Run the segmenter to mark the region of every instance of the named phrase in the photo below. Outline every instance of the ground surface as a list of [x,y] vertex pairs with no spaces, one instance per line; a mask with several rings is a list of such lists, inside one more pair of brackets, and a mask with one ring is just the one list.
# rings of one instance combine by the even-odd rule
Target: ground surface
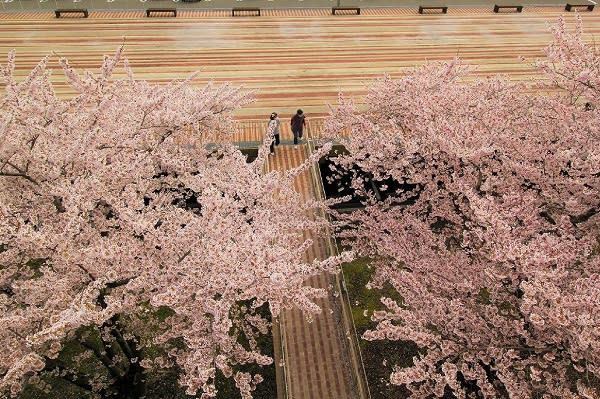
[[[494,0],[373,0],[202,0],[85,0],[39,0],[35,2],[24,0],[5,0],[0,3],[0,10],[8,12],[33,11],[47,10],[51,11],[57,8],[87,8],[91,10],[142,10],[149,7],[164,6],[176,7],[182,10],[190,10],[227,9],[233,7],[247,7],[252,6],[264,9],[325,8],[337,5],[366,7],[413,7],[420,4],[445,4],[452,7],[457,6],[486,6],[494,4]],[[564,5],[565,0],[521,0],[518,4],[533,5]]]
[[[562,13],[561,8],[526,8],[521,14],[511,13],[494,14],[490,9],[450,9],[448,15],[418,15],[416,9],[383,9],[365,10],[361,16],[329,16],[326,10],[303,10],[307,16],[282,15],[294,12],[272,11],[275,15],[258,17],[196,16],[191,11],[182,13],[176,18],[144,18],[139,11],[123,13],[124,17],[137,15],[139,18],[114,18],[115,14],[99,12],[87,19],[62,18],[57,20],[50,13],[18,14],[0,13],[0,55],[15,47],[18,53],[18,70],[24,74],[44,55],[52,51],[69,58],[72,65],[82,69],[97,67],[105,53],[111,52],[125,40],[127,54],[138,77],[157,81],[186,76],[193,71],[201,70],[200,84],[212,79],[218,82],[230,81],[256,91],[256,102],[237,114],[244,118],[267,118],[271,111],[278,111],[283,118],[289,117],[301,106],[309,117],[327,113],[327,103],[336,103],[339,90],[351,95],[362,95],[366,84],[386,73],[398,76],[403,69],[428,60],[446,60],[457,55],[478,66],[478,75],[507,73],[516,78],[525,78],[534,71],[529,64],[517,59],[521,54],[532,61],[542,56],[541,49],[551,39],[546,27],[547,21],[554,21]],[[600,33],[600,12],[582,13],[590,40]],[[69,93],[68,88],[58,85],[60,93]]]
[[[348,95],[359,96],[365,93],[365,85],[386,73],[399,76],[403,69],[430,60],[447,60],[457,55],[478,66],[478,76],[505,73],[516,79],[525,79],[534,73],[530,63],[542,55],[541,49],[551,40],[545,24],[554,20],[563,12],[561,7],[540,8],[526,7],[522,14],[511,13],[493,14],[489,5],[484,8],[450,8],[448,15],[418,15],[415,8],[364,9],[361,16],[329,16],[328,10],[272,11],[261,17],[231,18],[226,11],[183,11],[175,18],[144,18],[140,10],[117,13],[95,12],[87,19],[54,19],[51,13],[0,13],[0,54],[16,47],[18,73],[24,75],[45,55],[52,51],[70,59],[71,65],[81,69],[98,68],[103,54],[112,52],[125,40],[127,54],[138,77],[155,81],[184,77],[196,70],[202,70],[198,85],[210,80],[218,82],[230,81],[256,91],[256,102],[236,114],[237,118],[266,120],[272,111],[278,111],[283,121],[285,148],[279,148],[270,163],[270,169],[285,169],[300,163],[309,150],[303,145],[296,149],[289,145],[290,138],[287,120],[299,106],[303,108],[314,126],[319,126],[315,117],[325,115],[328,103],[335,103],[340,90]],[[297,313],[287,312],[283,321],[284,350],[289,397],[294,399],[335,398],[352,399],[357,397],[354,371],[349,366],[351,355],[346,344],[346,329],[339,314],[340,300],[332,297],[320,303],[325,307],[324,316],[307,325]],[[582,14],[589,40],[600,35],[600,12]],[[243,141],[259,141],[264,131],[262,122],[247,122]],[[308,196],[317,195],[315,176],[308,175],[298,180],[298,188]],[[327,245],[318,241],[306,258],[323,255]],[[56,73],[56,89],[65,96],[71,93]],[[324,276],[311,282],[325,287],[333,282]],[[529,58],[530,64],[519,61],[521,55]],[[254,5],[253,0],[238,5]]]

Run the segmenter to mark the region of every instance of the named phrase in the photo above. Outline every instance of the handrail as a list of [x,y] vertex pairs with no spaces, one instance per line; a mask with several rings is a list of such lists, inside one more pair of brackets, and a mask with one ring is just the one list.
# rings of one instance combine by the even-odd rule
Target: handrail
[[[286,368],[287,352],[287,346],[286,329],[281,327],[283,326],[285,317],[284,313],[280,313],[279,320],[272,320],[272,326],[274,358],[276,377],[277,399],[289,399],[289,375]],[[267,156],[261,170],[263,174],[269,172],[270,157]],[[266,132],[266,122],[262,120],[259,121],[253,120],[249,123],[264,123],[265,129]],[[244,124],[237,120],[238,129],[239,131]],[[280,352],[279,362],[275,353]],[[278,341],[279,350],[278,350],[276,341]],[[281,378],[279,373],[284,374]],[[261,146],[262,142],[257,145]]]
[[[371,399],[371,396],[361,351],[358,342],[358,335],[354,321],[351,315],[351,304],[345,284],[345,276],[341,267],[340,272],[334,275],[335,288],[344,298],[341,302],[343,324],[347,333],[349,338],[350,354],[353,372],[356,378],[358,391],[360,399]],[[286,329],[281,327],[284,325],[285,315],[281,313],[278,321],[273,321],[274,351],[275,349],[275,334],[277,334],[281,353],[280,364],[276,364],[276,376],[279,369],[283,374],[283,385],[277,384],[277,399],[289,399],[290,389],[290,376],[287,370],[287,346]],[[311,183],[315,194],[320,200],[325,198],[323,182],[316,165],[312,164],[309,169],[312,176]],[[310,120],[306,127],[307,156],[311,156],[315,151],[314,140]],[[333,256],[340,253],[337,244],[329,234],[327,240],[328,255]],[[238,129],[242,130],[244,125],[253,127],[264,122],[266,130],[266,121],[262,120],[249,120],[237,121]],[[262,173],[268,172],[271,159],[267,157],[262,167]],[[328,217],[321,209],[321,216]],[[261,140],[254,143],[260,146]],[[311,118],[311,122],[320,118]]]
[[[290,380],[291,377],[287,371],[286,365],[287,357],[287,333],[285,329],[283,329],[283,334],[281,335],[281,328],[280,330],[281,344],[283,356],[282,357],[283,363],[281,367],[284,373],[284,392],[283,394],[286,399],[289,398],[290,390],[289,386],[291,385]],[[280,314],[280,325],[283,324],[284,314]]]
[[[280,356],[279,361],[275,363],[277,394],[277,399],[289,399],[289,375],[286,368],[287,353],[286,346],[287,341],[285,328],[282,328],[281,325],[284,324],[284,315],[282,312],[279,316],[279,321],[272,320],[273,326],[272,330],[273,334],[274,353],[275,361],[277,361],[275,353],[277,353],[276,338],[279,343]],[[278,377],[280,372],[284,376]]]
[[[361,351],[358,342],[358,336],[355,324],[351,314],[351,305],[345,283],[343,268],[340,267],[340,272],[335,274],[335,280],[336,288],[341,294],[345,301],[341,301],[342,307],[342,318],[347,332],[350,333],[350,326],[353,333],[353,337],[348,336],[350,343],[350,351],[353,368],[358,387],[359,395],[361,399],[371,399],[371,396]],[[314,163],[310,168],[313,177],[312,181],[315,194],[321,199],[325,199],[323,181],[317,168]],[[311,124],[308,122],[306,136],[308,157],[314,152],[314,143],[312,137]],[[339,254],[339,250],[336,242],[332,239],[331,235],[327,235],[327,240],[329,255],[332,256]],[[321,215],[327,218],[328,215]],[[342,279],[340,283],[340,274]]]

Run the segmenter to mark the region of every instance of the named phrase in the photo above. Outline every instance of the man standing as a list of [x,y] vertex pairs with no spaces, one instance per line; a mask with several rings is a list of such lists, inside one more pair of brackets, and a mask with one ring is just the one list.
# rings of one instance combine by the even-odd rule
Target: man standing
[[302,138],[303,133],[303,129],[306,124],[304,115],[302,110],[298,109],[295,115],[291,119],[291,127],[294,137],[294,145],[297,146],[298,140]]

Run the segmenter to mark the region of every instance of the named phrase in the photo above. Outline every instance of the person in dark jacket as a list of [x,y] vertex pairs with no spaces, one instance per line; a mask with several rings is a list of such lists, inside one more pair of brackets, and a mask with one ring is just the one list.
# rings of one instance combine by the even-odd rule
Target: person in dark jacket
[[305,116],[302,110],[298,109],[295,115],[291,119],[291,127],[294,137],[294,145],[298,145],[298,140],[302,138],[304,125],[306,126]]

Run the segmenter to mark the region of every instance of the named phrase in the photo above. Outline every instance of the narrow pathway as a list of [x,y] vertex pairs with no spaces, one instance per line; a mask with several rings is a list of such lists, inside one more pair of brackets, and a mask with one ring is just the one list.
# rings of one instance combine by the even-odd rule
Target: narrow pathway
[[[308,323],[300,311],[295,310],[283,312],[281,319],[281,333],[283,341],[284,360],[289,399],[350,399],[359,398],[355,375],[353,371],[347,332],[342,319],[341,296],[330,295],[316,302],[324,310],[320,315],[316,315],[312,323]],[[307,145],[300,145],[296,148],[292,145],[280,145],[276,150],[276,155],[269,157],[269,170],[286,170],[300,165],[307,157]],[[296,189],[307,199],[316,197],[314,179],[310,172],[305,172],[295,180]],[[305,260],[310,261],[316,258],[323,258],[328,255],[327,243],[320,239],[315,239],[315,243],[305,254]],[[324,288],[335,285],[334,276],[325,274],[309,279],[308,284],[315,287]],[[282,121],[282,138],[286,143],[291,137],[286,121]]]

